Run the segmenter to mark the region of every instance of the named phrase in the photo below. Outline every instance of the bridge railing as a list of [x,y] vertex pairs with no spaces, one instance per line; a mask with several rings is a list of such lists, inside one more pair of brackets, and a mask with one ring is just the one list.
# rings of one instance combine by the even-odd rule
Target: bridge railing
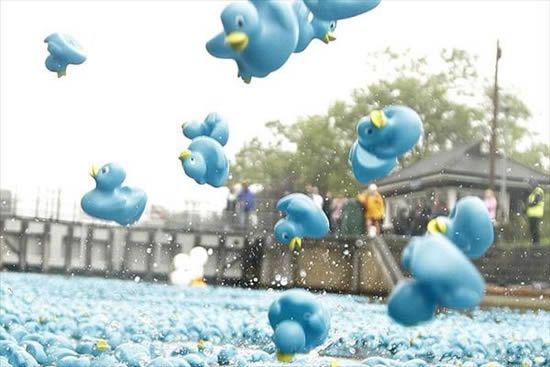
[[[262,231],[257,233],[252,229],[233,227],[220,231],[174,227],[142,226],[123,227],[93,223],[47,220],[24,217],[0,217],[0,268],[17,271],[37,271],[50,273],[95,275],[123,278],[137,278],[152,281],[165,281],[173,270],[173,259],[177,253],[187,253],[195,246],[205,247],[210,254],[205,269],[205,277],[210,284],[235,284],[254,287],[282,287],[300,286],[349,293],[386,294],[403,275],[399,263],[400,253],[408,241],[405,237],[388,235],[374,241],[365,237],[329,237],[319,241],[305,240],[303,246],[305,250],[297,254],[276,243],[271,235]],[[487,281],[494,284],[536,284],[548,288],[550,248],[533,248],[503,249],[493,246],[486,256],[475,262]]]

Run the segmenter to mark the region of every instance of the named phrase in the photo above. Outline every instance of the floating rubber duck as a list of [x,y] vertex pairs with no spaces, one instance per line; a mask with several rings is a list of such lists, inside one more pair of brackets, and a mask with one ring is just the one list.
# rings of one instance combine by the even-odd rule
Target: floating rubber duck
[[57,33],[53,33],[46,38],[44,42],[48,43],[48,51],[50,54],[47,58],[45,63],[48,70],[57,73],[58,77],[66,76],[66,69],[69,64],[80,65],[86,60],[86,56],[83,51],[82,47],[75,39],[68,35]]
[[192,141],[188,148],[182,151],[179,156],[184,170],[187,175],[195,180],[199,184],[208,184],[214,187],[222,187],[227,180],[229,173],[229,162],[220,144],[216,140],[206,136],[199,136]]
[[220,116],[216,113],[211,113],[205,118],[204,122],[194,121],[185,122],[182,126],[182,131],[185,136],[190,139],[193,139],[200,136],[207,136],[216,140],[223,146],[227,143],[229,135],[228,123]]
[[96,218],[114,221],[121,225],[129,225],[134,223],[139,220],[145,208],[147,200],[147,195],[142,190],[125,186],[121,187],[126,177],[126,173],[122,167],[115,163],[109,163],[99,169],[95,166],[92,167],[90,174],[96,182],[96,188],[84,195],[81,201],[81,208],[89,215]]
[[277,209],[288,216],[279,220],[274,227],[274,233],[277,241],[285,245],[288,245],[291,250],[301,250],[302,238],[307,237],[319,239],[325,236],[329,231],[329,222],[327,217],[323,210],[316,205],[310,197],[300,193],[293,193],[280,199],[277,204]]
[[328,335],[330,327],[330,314],[317,299],[317,298],[305,290],[299,289],[293,289],[284,292],[276,301],[271,304],[268,315],[270,325],[274,331],[272,339],[277,348],[277,359],[282,362],[290,362],[296,353],[307,353],[314,348],[322,344],[326,339]]
[[386,176],[396,165],[398,157],[410,150],[417,142],[422,132],[422,121],[415,111],[405,106],[390,106],[380,110],[373,111],[368,115],[359,120],[356,128],[358,139],[350,150],[349,159],[355,178],[362,183],[367,183],[372,180]]
[[251,0],[247,2],[237,2],[229,4],[223,11],[221,15],[224,31],[209,41],[206,45],[207,51],[213,56],[218,58],[235,59],[239,70],[238,76],[243,79],[246,83],[250,83],[252,77],[264,77],[281,67],[295,50],[299,33],[298,22],[289,2],[275,0]]
[[336,21],[331,20],[327,21],[321,20],[314,17],[305,5],[302,0],[295,0],[292,5],[294,11],[298,21],[299,31],[299,35],[297,45],[294,52],[299,53],[306,49],[313,39],[318,39],[327,44],[336,39],[333,33],[336,28]]
[[485,282],[477,269],[458,247],[441,234],[429,234],[412,240],[403,251],[401,261],[402,266],[411,273],[413,279],[402,281],[393,289],[388,301],[388,314],[396,321],[404,325],[414,325],[432,319],[438,305],[454,309],[464,309],[476,306],[481,302],[485,289]]
[[475,259],[480,257],[486,252],[493,242],[494,238],[494,231],[492,222],[488,211],[483,201],[476,197],[471,196],[463,198],[458,201],[448,217],[437,217],[429,222],[427,228],[430,233],[441,233],[457,246],[469,257]]
[[379,5],[380,0],[303,0],[306,6],[308,7],[315,17],[324,20],[338,20],[353,17],[369,11],[373,9]]

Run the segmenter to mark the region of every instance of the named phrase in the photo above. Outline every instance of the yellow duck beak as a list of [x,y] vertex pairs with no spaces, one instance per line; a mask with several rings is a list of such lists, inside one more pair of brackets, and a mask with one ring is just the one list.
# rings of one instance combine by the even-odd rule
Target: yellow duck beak
[[101,352],[106,351],[109,347],[109,345],[107,341],[103,339],[98,339],[95,344],[96,349]]
[[89,173],[92,178],[93,176],[94,180],[97,176],[99,171],[99,167],[96,165],[92,165],[92,166]]
[[189,149],[185,149],[180,153],[179,158],[182,161],[184,161],[192,156],[192,153]]
[[382,128],[385,124],[386,123],[386,119],[383,111],[381,110],[375,110],[370,113],[370,118],[374,126],[378,128]]
[[331,42],[336,40],[336,38],[332,32],[327,32],[324,36],[322,40],[325,44],[327,44]]
[[295,250],[300,252],[302,244],[302,239],[299,237],[296,237],[292,238],[288,245],[290,250],[293,251]]
[[276,354],[277,359],[279,362],[288,363],[292,361],[294,357],[294,354],[278,352]]
[[447,229],[447,224],[442,221],[438,218],[435,218],[430,221],[427,226],[427,231],[430,233],[434,234],[438,233],[442,234],[446,233]]
[[225,43],[227,43],[233,50],[237,52],[241,52],[247,47],[249,40],[248,36],[246,33],[238,31],[234,31],[225,37]]

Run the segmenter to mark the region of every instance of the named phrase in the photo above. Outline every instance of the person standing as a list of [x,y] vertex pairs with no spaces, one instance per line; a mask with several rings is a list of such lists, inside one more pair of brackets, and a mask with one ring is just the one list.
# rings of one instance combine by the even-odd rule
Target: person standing
[[540,233],[539,231],[540,223],[544,213],[544,191],[539,185],[536,179],[530,177],[529,181],[529,185],[532,191],[528,197],[527,202],[526,216],[528,217],[529,227],[532,243],[534,246],[538,246],[540,243]]
[[420,198],[416,200],[416,201],[412,218],[411,231],[411,235],[416,236],[422,235],[426,232],[428,223],[431,218],[431,209],[430,204],[427,198]]
[[237,197],[237,211],[239,215],[239,219],[241,227],[248,227],[250,219],[250,213],[254,210],[255,204],[255,194],[249,189],[249,185],[248,181],[243,181],[241,185],[241,190]]
[[331,224],[332,229],[334,233],[339,234],[341,230],[341,226],[342,222],[344,208],[348,200],[342,194],[338,194],[331,202],[330,207],[330,215],[329,217]]
[[[331,212],[331,207],[333,199],[332,195],[333,194],[329,191],[328,190],[323,200],[323,202],[322,209],[325,214],[329,220],[330,222]],[[331,227],[332,229],[332,224]]]
[[236,190],[234,186],[230,186],[226,202],[226,211],[232,215],[236,210],[236,198],[237,200]]
[[484,203],[489,213],[490,218],[493,224],[495,224],[496,220],[497,206],[497,201],[494,192],[490,189],[486,189],[484,195]]
[[236,215],[237,198],[236,189],[234,185],[227,188],[229,189],[228,194],[226,201],[226,206],[224,215],[225,221],[225,225],[232,227],[235,226],[237,220]]
[[312,190],[312,199],[318,208],[322,210],[323,208],[324,201],[323,197],[319,194],[319,190],[317,187],[313,187]]
[[435,218],[439,216],[447,216],[448,214],[448,209],[446,204],[441,198],[441,196],[439,192],[434,192],[432,197],[430,198],[431,200],[431,219]]
[[384,218],[385,211],[384,200],[380,194],[377,190],[377,186],[371,183],[365,193],[360,196],[362,203],[365,208],[365,213],[367,233],[369,236],[374,237],[380,234],[382,222]]

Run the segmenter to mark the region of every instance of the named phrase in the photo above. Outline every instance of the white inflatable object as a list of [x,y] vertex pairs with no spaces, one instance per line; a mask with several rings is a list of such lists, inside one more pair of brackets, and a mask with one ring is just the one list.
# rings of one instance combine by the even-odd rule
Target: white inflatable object
[[189,254],[184,253],[180,253],[175,256],[173,261],[175,270],[170,275],[170,280],[172,284],[180,286],[200,286],[204,285],[203,276],[204,278],[204,267],[208,260],[208,253],[206,249],[202,247],[194,247]]

